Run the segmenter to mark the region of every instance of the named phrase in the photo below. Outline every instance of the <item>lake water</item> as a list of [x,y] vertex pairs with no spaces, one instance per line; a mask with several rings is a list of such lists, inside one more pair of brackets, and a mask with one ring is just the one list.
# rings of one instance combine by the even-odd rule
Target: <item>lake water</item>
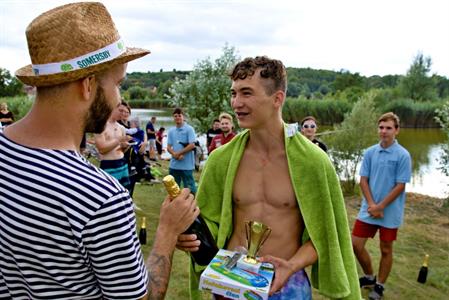
[[[446,135],[439,129],[420,129],[402,128],[398,137],[398,142],[409,151],[412,157],[413,169],[412,178],[410,184],[407,184],[406,190],[409,192],[414,192],[441,198],[449,196],[449,177],[445,176],[439,169],[439,157],[441,156],[443,143],[447,143]],[[163,126],[167,129],[174,126],[171,110],[159,109],[132,109],[132,116],[138,116],[143,129],[151,116],[157,116],[156,128]],[[205,145],[205,136],[198,137],[201,144]]]

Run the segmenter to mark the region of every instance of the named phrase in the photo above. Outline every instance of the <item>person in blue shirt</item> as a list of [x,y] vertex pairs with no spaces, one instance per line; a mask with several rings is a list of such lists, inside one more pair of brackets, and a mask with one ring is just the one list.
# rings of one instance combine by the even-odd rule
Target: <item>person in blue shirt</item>
[[[405,203],[405,184],[410,181],[411,173],[411,158],[409,152],[397,142],[396,137],[399,132],[399,117],[392,112],[388,112],[380,117],[378,121],[378,131],[380,142],[372,146],[365,151],[360,172],[360,185],[363,195],[362,204],[352,232],[352,240],[354,252],[365,274],[360,280],[360,287],[375,287],[369,294],[369,299],[382,299],[384,290],[384,285],[392,268],[393,260],[393,243],[396,239],[398,229],[402,223]],[[379,229],[381,258],[377,278],[374,274],[370,255],[365,247],[368,238],[373,238]]]
[[193,150],[195,146],[196,135],[194,129],[184,121],[184,114],[180,107],[174,109],[173,116],[176,127],[171,128],[168,133],[167,144],[167,149],[172,157],[169,166],[169,174],[173,176],[178,184],[179,186],[183,181],[183,186],[189,188],[194,195],[197,189],[193,175],[193,171],[195,167],[195,159]]

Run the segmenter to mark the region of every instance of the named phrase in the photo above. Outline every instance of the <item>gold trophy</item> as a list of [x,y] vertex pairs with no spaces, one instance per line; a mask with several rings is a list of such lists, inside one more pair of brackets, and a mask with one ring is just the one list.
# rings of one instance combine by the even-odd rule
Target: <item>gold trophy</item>
[[257,273],[261,265],[261,263],[257,261],[257,255],[259,251],[271,233],[271,228],[262,223],[255,221],[248,221],[250,222],[245,222],[245,226],[247,242],[247,255],[241,258],[237,263],[237,267],[246,270]]

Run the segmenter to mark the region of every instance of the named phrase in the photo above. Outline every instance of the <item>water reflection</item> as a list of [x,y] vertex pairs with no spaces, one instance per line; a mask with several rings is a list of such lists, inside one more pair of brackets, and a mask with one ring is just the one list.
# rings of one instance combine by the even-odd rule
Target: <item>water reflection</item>
[[404,146],[410,153],[413,159],[413,175],[415,176],[420,174],[422,167],[430,164],[432,159],[435,160],[438,156],[439,153],[437,149],[441,147],[446,140],[445,134],[439,129],[415,129],[405,128],[400,130],[400,132],[397,138],[400,144]]
[[449,189],[449,178],[442,173],[439,169],[440,165],[439,159],[443,151],[442,146],[447,142],[447,138],[443,131],[439,129],[418,129],[402,128],[398,137],[399,143],[405,147],[411,154],[413,162],[413,172],[411,182],[407,187],[407,191],[410,191],[438,197],[447,197]]
[[158,128],[163,126],[167,129],[174,126],[174,124],[172,114],[172,110],[170,109],[132,109],[132,117],[139,117],[141,128],[145,128],[146,125],[152,116],[155,116],[157,120],[156,121],[156,127]]

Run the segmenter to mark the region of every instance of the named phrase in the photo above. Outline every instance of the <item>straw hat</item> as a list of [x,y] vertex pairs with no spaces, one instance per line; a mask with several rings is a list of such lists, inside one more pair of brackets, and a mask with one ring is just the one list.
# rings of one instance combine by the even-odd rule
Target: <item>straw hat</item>
[[115,65],[122,64],[151,53],[147,50],[138,48],[127,48],[122,41],[110,15],[103,4],[95,2],[83,2],[64,5],[46,12],[39,16],[30,23],[26,31],[28,46],[32,64],[19,69],[15,74],[23,83],[34,86],[50,86],[73,81],[101,72]]

